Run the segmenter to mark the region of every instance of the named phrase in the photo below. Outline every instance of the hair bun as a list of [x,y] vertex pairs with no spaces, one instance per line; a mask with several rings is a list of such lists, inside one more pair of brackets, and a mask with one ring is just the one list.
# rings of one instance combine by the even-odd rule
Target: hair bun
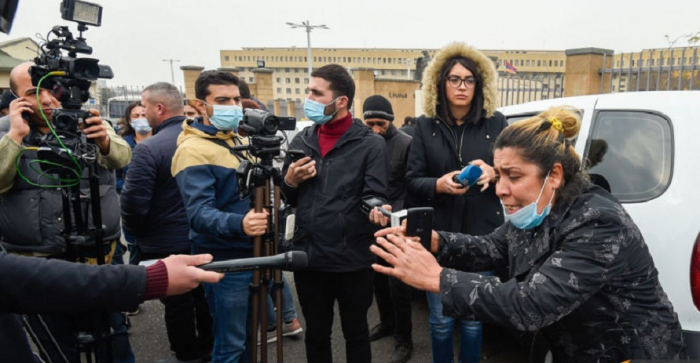
[[552,128],[556,129],[563,133],[566,138],[571,138],[577,136],[580,130],[581,124],[578,110],[572,107],[566,106],[562,106],[558,107],[552,107],[541,114],[541,117],[552,124]]

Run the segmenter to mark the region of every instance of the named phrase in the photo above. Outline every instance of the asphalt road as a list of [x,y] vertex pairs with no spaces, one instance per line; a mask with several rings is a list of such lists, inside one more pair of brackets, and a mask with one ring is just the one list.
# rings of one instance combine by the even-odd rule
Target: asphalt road
[[[163,306],[158,300],[146,302],[142,304],[138,315],[131,317],[130,341],[138,363],[144,362],[149,363],[166,358],[171,355],[163,321]],[[526,351],[507,333],[497,327],[485,326],[484,330],[483,361],[497,363],[526,363]],[[413,299],[413,327],[414,349],[413,355],[409,362],[416,363],[431,363],[431,353],[428,322],[428,308],[423,294],[417,293]],[[291,363],[306,363],[306,357],[303,339],[304,332],[297,336],[284,338],[284,362]],[[373,361],[379,363],[390,363],[394,346],[393,337],[386,337],[372,343],[372,353]],[[345,348],[336,305],[336,312],[332,338],[334,363],[345,362]],[[379,322],[375,303],[367,314],[370,328]],[[268,352],[268,362],[276,362],[275,343],[271,343]],[[293,291],[301,324],[305,325],[294,287]],[[294,285],[293,274],[287,273],[290,284]]]

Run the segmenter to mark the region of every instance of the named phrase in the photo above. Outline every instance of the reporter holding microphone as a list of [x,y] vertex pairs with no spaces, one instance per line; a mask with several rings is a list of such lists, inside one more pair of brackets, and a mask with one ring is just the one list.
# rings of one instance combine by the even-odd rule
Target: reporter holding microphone
[[[433,231],[430,252],[412,239],[404,237],[400,228],[388,228],[376,233],[378,245],[370,249],[394,267],[372,266],[376,271],[394,276],[415,287],[439,294],[444,313],[455,318],[476,319],[522,331],[539,332],[549,341],[555,362],[620,362],[631,359],[684,359],[686,355],[678,319],[658,279],[658,273],[640,231],[616,199],[603,189],[592,184],[581,168],[580,159],[568,139],[579,133],[580,121],[574,113],[566,109],[554,108],[535,117],[517,122],[506,128],[495,141],[496,192],[505,210],[506,223],[490,234],[483,236]],[[503,281],[493,276],[483,276],[462,271],[491,269],[508,265],[509,280]]]

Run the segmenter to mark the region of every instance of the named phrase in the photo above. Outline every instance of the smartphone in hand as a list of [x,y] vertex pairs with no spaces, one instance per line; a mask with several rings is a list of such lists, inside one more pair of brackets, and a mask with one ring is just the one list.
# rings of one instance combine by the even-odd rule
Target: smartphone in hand
[[294,162],[295,162],[306,156],[306,155],[303,151],[299,150],[288,150],[287,153],[287,155],[289,155],[293,163]]
[[420,237],[420,241],[424,248],[430,251],[433,225],[434,208],[430,207],[420,207],[418,208],[412,208],[408,209],[407,214],[406,236],[415,236]]

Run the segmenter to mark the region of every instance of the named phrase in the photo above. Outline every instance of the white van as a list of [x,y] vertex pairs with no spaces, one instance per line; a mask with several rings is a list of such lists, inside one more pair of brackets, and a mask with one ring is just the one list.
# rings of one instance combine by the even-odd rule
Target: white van
[[666,91],[662,92],[638,92],[584,96],[532,102],[498,109],[512,122],[535,115],[552,106],[569,105],[581,111],[582,127],[574,148],[583,159],[593,161],[589,171],[602,185],[606,183],[612,194],[618,198],[641,230],[659,272],[660,281],[679,317],[688,351],[692,359],[700,359],[700,270],[700,211],[694,209],[700,206],[700,91]]

